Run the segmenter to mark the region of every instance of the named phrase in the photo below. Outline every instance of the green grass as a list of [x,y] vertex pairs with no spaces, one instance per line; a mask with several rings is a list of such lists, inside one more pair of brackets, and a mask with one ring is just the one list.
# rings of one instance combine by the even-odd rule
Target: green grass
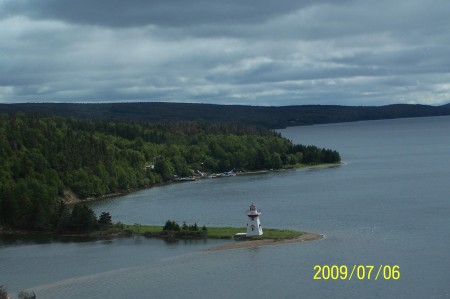
[[[252,237],[252,239],[289,239],[299,237],[305,233],[301,231],[290,230],[276,229],[269,229],[263,228],[263,235],[256,237]],[[208,230],[208,235],[207,233],[208,238],[219,238],[223,239],[232,238],[237,233],[241,233],[246,232],[246,227],[241,228],[229,227],[209,227]]]
[[119,230],[117,231],[124,230],[130,231],[133,233],[143,234],[144,233],[158,233],[162,231],[163,227],[164,226],[152,226],[136,224],[132,225],[124,224],[115,224],[113,227],[114,230]]
[[[246,232],[246,227],[207,227],[207,238],[222,239],[232,239],[235,234],[238,233]],[[289,239],[299,237],[305,233],[301,231],[280,229],[270,229],[264,228],[263,230],[264,234],[261,236],[251,238],[254,239]],[[163,226],[153,226],[134,224],[136,225],[130,225],[122,224],[120,225],[114,225],[114,230],[126,230],[136,234],[153,233],[158,233],[162,231]]]
[[231,239],[236,233],[245,232],[246,230],[245,228],[227,227],[207,227],[208,231],[207,232],[207,236],[208,238],[221,239]]

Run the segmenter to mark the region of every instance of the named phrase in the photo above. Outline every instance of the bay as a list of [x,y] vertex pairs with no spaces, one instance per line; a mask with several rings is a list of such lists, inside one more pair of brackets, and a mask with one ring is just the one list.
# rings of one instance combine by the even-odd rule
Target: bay
[[[33,290],[41,298],[132,298],[136,297],[155,298],[242,298],[250,296],[268,298],[450,298],[450,137],[450,117],[432,117],[292,127],[279,132],[296,143],[312,144],[338,150],[345,164],[337,167],[303,169],[175,184],[144,190],[125,196],[92,203],[91,207],[98,213],[109,210],[114,220],[132,224],[161,224],[170,219],[209,226],[245,226],[245,211],[253,201],[262,211],[262,227],[300,229],[324,234],[325,238],[320,241],[246,249],[206,252],[201,250],[230,241],[216,240],[170,243],[160,240],[141,238],[124,238],[107,241],[65,242],[58,241],[2,242],[0,246],[0,284],[6,284],[9,291]],[[398,280],[373,279],[331,280],[314,280],[314,265],[375,265],[399,265],[401,276]]]

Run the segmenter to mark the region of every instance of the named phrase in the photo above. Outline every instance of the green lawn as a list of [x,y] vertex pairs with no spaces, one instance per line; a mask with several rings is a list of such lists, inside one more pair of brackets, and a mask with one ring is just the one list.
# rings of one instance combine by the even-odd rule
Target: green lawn
[[[231,239],[237,233],[241,233],[246,231],[245,227],[240,228],[238,227],[207,227],[207,238],[224,239]],[[254,239],[288,239],[298,237],[305,233],[301,231],[280,229],[268,229],[263,229],[264,234],[261,236],[251,238]],[[113,229],[122,230],[127,230],[137,234],[152,233],[158,233],[162,231],[163,226],[151,226],[135,224],[136,225],[129,225],[124,224],[120,225],[115,225]]]

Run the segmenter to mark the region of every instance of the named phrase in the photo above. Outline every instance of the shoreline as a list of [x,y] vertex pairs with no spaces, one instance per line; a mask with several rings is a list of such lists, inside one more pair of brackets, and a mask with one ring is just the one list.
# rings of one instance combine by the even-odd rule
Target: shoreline
[[255,248],[264,246],[277,245],[297,243],[309,241],[314,241],[323,239],[324,235],[316,233],[311,233],[307,232],[298,237],[282,239],[259,239],[253,240],[235,241],[234,243],[222,245],[220,246],[208,248],[200,251],[218,251],[238,249],[242,249]]
[[[157,187],[159,187],[180,182],[174,181],[167,181],[150,186],[134,189],[130,191],[117,192],[113,193],[106,194],[98,197],[89,197],[84,199],[80,199],[73,191],[69,190],[64,190],[64,196],[60,197],[65,204],[72,205],[92,202],[112,198],[123,196],[136,192]],[[265,174],[273,172],[280,172],[292,170],[303,169],[310,169],[321,168],[336,167],[341,166],[346,164],[343,161],[338,163],[325,163],[310,165],[302,164],[294,166],[288,168],[284,168],[275,170],[268,169],[252,171],[247,171],[237,172],[236,176],[256,175]]]
[[324,238],[323,234],[290,230],[274,229],[266,229],[267,233],[254,239],[236,240],[234,238],[235,233],[242,231],[242,228],[234,227],[210,227],[213,233],[204,235],[182,235],[178,236],[173,232],[167,232],[161,231],[162,226],[135,226],[127,225],[127,228],[118,230],[116,229],[103,230],[88,232],[60,232],[62,233],[47,231],[32,231],[10,230],[0,229],[0,236],[8,236],[16,238],[27,237],[47,237],[56,241],[60,241],[60,238],[86,238],[94,240],[107,240],[128,237],[134,237],[136,236],[148,238],[153,238],[171,241],[180,240],[216,240],[220,239],[229,240],[229,243],[219,246],[207,248],[200,251],[218,251],[236,249],[253,248],[271,245],[277,245],[319,240]]

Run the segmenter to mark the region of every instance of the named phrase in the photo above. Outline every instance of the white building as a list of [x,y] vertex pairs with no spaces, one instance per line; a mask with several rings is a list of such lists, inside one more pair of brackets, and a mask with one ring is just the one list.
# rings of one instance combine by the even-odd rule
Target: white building
[[248,219],[247,222],[247,228],[246,235],[247,237],[258,236],[263,235],[263,232],[259,217],[261,214],[261,212],[257,210],[256,205],[252,204],[247,212]]

